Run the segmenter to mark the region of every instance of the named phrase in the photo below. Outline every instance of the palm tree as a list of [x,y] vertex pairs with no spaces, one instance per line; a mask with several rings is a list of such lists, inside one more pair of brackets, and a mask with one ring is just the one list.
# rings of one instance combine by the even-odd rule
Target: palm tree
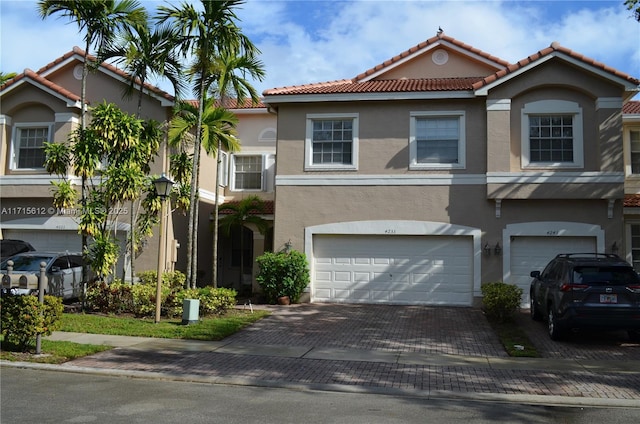
[[[240,146],[234,131],[238,121],[237,117],[226,109],[216,106],[214,99],[207,98],[204,105],[200,130],[202,146],[206,153],[212,155],[216,155],[221,146],[226,150],[232,152],[239,150]],[[174,118],[170,121],[169,134],[169,144],[175,146],[184,145],[195,138],[194,131],[198,126],[198,115],[200,107],[195,105],[191,102],[179,102]],[[190,287],[195,287],[195,278],[185,283]],[[193,203],[190,203],[189,211],[193,209]]]
[[79,31],[85,31],[84,41],[85,41],[83,72],[81,84],[81,124],[83,131],[86,127],[85,105],[86,93],[86,78],[88,74],[90,48],[95,45],[99,53],[104,50],[112,43],[115,32],[130,26],[143,24],[147,19],[147,13],[137,0],[133,0],[41,0],[37,3],[42,20],[57,13],[77,24]]
[[[77,24],[79,32],[85,32],[84,38],[85,44],[80,98],[81,112],[80,133],[82,138],[87,127],[86,118],[86,82],[89,69],[89,55],[91,46],[96,46],[98,53],[106,49],[112,42],[114,33],[132,25],[140,25],[147,21],[147,13],[137,0],[39,0],[38,5],[39,13],[42,19],[58,14]],[[85,209],[87,196],[87,180],[83,175],[81,183],[81,204]],[[83,252],[87,247],[87,234],[82,232],[82,244]],[[88,270],[85,265],[83,269],[83,281],[88,276]]]
[[232,211],[221,219],[220,218],[219,224],[225,235],[230,236],[233,229],[240,229],[240,283],[242,286],[244,271],[244,229],[249,224],[255,225],[260,233],[264,234],[268,227],[267,221],[258,214],[264,213],[265,208],[263,200],[254,195],[245,198],[237,203],[227,203],[219,207],[219,211]]
[[100,62],[114,59],[113,63],[121,66],[124,71],[132,77],[125,91],[125,97],[130,97],[136,93],[138,94],[137,114],[140,117],[142,107],[143,91],[144,86],[151,77],[166,77],[173,86],[175,97],[180,98],[186,86],[183,76],[182,64],[175,50],[175,45],[178,40],[177,35],[167,26],[156,26],[152,30],[146,22],[144,25],[137,25],[124,28],[113,45],[105,49],[98,58]]
[[199,175],[201,140],[201,130],[205,95],[211,82],[210,73],[215,58],[222,52],[230,50],[253,53],[257,51],[255,47],[236,24],[238,20],[235,10],[244,0],[224,0],[214,1],[202,0],[202,11],[198,10],[192,5],[185,2],[180,7],[162,6],[158,8],[158,23],[169,22],[176,32],[182,35],[180,46],[181,50],[185,57],[192,55],[196,58],[188,73],[196,82],[196,90],[199,106],[194,147],[193,168],[191,179],[190,207],[189,212],[187,254],[187,282],[190,286],[194,286],[197,267],[197,236],[198,209],[197,196],[199,188]]
[[[142,103],[145,83],[153,76],[165,77],[171,82],[176,97],[180,97],[185,87],[185,83],[182,77],[182,65],[175,51],[176,35],[168,26],[157,26],[153,29],[149,28],[148,21],[143,25],[136,25],[124,28],[114,44],[103,51],[99,58],[100,62],[114,59],[114,64],[119,65],[131,76],[130,83],[125,87],[124,98],[133,96],[137,92],[138,97],[137,110],[137,116],[140,117],[142,110]],[[130,210],[130,222],[131,230],[129,236],[128,249],[131,260],[131,276],[135,272],[133,259],[137,248],[135,240],[139,238],[134,225],[136,221],[140,203],[139,198],[134,202],[132,202]],[[125,278],[126,268],[126,263],[123,270],[123,279]]]
[[[238,105],[244,104],[246,97],[249,96],[253,104],[257,104],[259,100],[258,93],[246,78],[247,75],[262,82],[265,75],[264,66],[253,53],[237,54],[232,48],[220,53],[212,65],[211,79],[211,92],[220,98],[223,107],[227,107],[227,99],[234,96]],[[217,288],[218,276],[218,247],[219,193],[218,189],[220,181],[221,156],[217,154],[217,169],[215,185],[216,189],[215,193],[213,239],[212,271],[213,285]],[[221,150],[220,143],[217,147],[217,153]]]

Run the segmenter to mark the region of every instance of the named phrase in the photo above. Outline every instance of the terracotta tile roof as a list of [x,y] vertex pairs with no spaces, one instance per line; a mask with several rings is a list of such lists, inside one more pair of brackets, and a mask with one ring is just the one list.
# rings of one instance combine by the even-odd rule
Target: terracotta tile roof
[[9,86],[17,83],[22,80],[30,79],[44,86],[66,98],[72,102],[79,102],[81,97],[41,76],[37,73],[29,69],[25,69],[24,72],[18,75],[1,86],[0,87],[0,91]]
[[623,206],[626,207],[640,207],[640,194],[625,194]]
[[[260,98],[258,103],[254,104],[249,97],[249,99],[245,99],[244,103],[238,106],[237,99],[228,99],[225,101],[227,109],[257,109],[264,108],[268,107],[263,103],[262,98]],[[189,99],[183,101],[189,103],[195,107],[197,107],[199,103],[198,99]],[[220,106],[222,103],[219,99],[216,103],[216,106]]]
[[630,101],[623,105],[623,114],[640,114],[640,101]]
[[[274,206],[275,202],[270,200],[266,200],[262,202],[264,206],[264,211],[259,214],[263,215],[274,215]],[[220,210],[219,213],[221,215],[228,215],[234,212],[230,210]],[[235,200],[233,201],[225,202],[224,205],[237,205],[241,202]],[[258,214],[258,211],[252,210],[249,214]]]
[[505,76],[521,69],[538,60],[555,52],[559,52],[567,55],[588,65],[592,66],[637,85],[640,84],[639,80],[627,74],[605,65],[562,46],[558,42],[554,42],[548,47],[543,49],[532,55],[493,74],[474,84],[474,89],[479,89],[486,85],[490,84]]
[[284,94],[290,95],[299,94],[333,94],[356,93],[379,93],[402,92],[433,91],[441,91],[472,90],[474,82],[481,81],[482,77],[466,77],[462,78],[405,79],[389,80],[373,80],[362,82],[356,82],[352,80],[343,80],[330,83],[313,84],[269,90],[263,94],[267,95]]
[[[8,81],[0,87],[0,91],[16,83],[22,79],[29,70],[30,79],[36,74],[39,78],[39,82],[48,81],[46,78],[47,72],[56,66],[66,61],[76,55],[83,59],[85,55],[85,51],[76,46],[74,46],[72,51],[66,53],[60,57],[47,64],[34,73],[34,72],[27,69],[25,72]],[[145,82],[144,87],[158,96],[172,102],[175,100],[173,96],[157,87]],[[103,62],[100,66],[116,74],[129,81],[133,79],[130,75],[109,63]],[[88,55],[88,59],[95,61],[96,57],[92,55]],[[136,78],[135,82],[140,85],[140,80]],[[62,88],[54,84],[53,84],[53,86]],[[64,89],[62,89],[68,93],[71,93]]]

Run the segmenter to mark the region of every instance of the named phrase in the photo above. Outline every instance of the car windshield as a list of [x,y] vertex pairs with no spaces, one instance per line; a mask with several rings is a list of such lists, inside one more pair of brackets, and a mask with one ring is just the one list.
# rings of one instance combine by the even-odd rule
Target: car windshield
[[618,267],[576,267],[574,270],[574,283],[579,284],[588,284],[595,285],[599,284],[612,285],[619,285],[638,284],[640,280],[637,274],[632,268]]
[[[31,255],[27,256],[19,256],[9,259],[14,262],[13,271],[18,271],[27,272],[25,271],[38,272],[40,269],[40,263],[44,261],[47,265],[51,260],[51,256],[34,256]],[[7,269],[8,260],[5,260],[0,268],[3,270]]]

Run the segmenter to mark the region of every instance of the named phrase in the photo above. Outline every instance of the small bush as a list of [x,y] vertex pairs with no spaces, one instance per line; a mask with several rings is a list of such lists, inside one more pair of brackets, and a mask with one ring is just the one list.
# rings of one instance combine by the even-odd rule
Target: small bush
[[481,288],[483,299],[483,308],[487,316],[500,322],[505,322],[511,319],[520,306],[523,290],[517,286],[500,282],[484,283]]
[[298,302],[301,294],[310,282],[308,265],[306,257],[303,253],[293,250],[289,252],[267,252],[256,259],[260,269],[256,278],[261,287],[266,298],[271,303],[275,303],[278,297],[285,296],[289,296],[290,300],[294,303]]
[[5,341],[14,344],[24,351],[27,351],[30,346],[34,344],[35,339],[38,334],[48,336],[59,327],[64,308],[61,299],[57,297],[46,295],[42,305],[36,296],[14,296],[8,295],[0,297],[0,319],[2,323],[2,329],[1,331]]

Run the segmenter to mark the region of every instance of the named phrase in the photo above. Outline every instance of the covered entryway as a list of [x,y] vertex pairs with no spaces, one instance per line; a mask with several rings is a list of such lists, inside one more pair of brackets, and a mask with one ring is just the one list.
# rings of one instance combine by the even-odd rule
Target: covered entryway
[[[469,306],[473,302],[475,283],[479,278],[476,272],[479,265],[473,252],[479,251],[479,231],[438,223],[441,234],[433,233],[435,223],[396,221],[371,221],[368,226],[359,223],[344,223],[314,228],[308,231],[312,241],[310,248],[312,255],[311,298],[312,302],[461,305]],[[350,228],[355,234],[344,233],[331,234],[331,230],[347,232]],[[367,230],[373,234],[356,233]],[[387,234],[375,234],[380,229]],[[419,234],[405,234],[411,232]]]
[[[522,306],[528,307],[529,303],[530,273],[536,270],[542,271],[552,258],[561,253],[589,253],[602,252],[602,249],[598,250],[598,246],[604,242],[598,241],[604,238],[604,232],[597,226],[575,223],[550,222],[544,223],[517,224],[508,226],[506,232],[515,232],[521,234],[512,234],[505,238],[505,267],[509,263],[508,277],[504,280],[523,289]],[[516,230],[519,225],[520,229]]]

